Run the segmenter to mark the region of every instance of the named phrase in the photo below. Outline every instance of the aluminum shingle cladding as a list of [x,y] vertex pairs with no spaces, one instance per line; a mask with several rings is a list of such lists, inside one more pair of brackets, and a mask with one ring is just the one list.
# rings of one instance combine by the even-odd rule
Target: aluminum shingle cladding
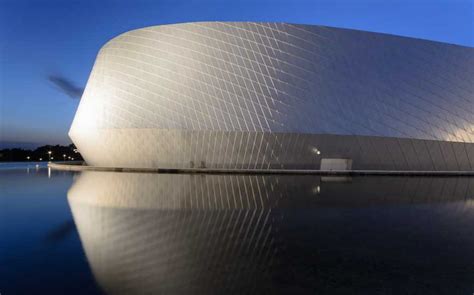
[[[382,34],[317,26],[276,23],[251,23],[206,22],[157,26],[130,31],[111,40],[100,50],[70,132],[72,138],[88,161],[95,165],[109,166],[118,164],[116,160],[96,160],[90,153],[98,154],[98,149],[112,150],[113,137],[120,133],[122,149],[127,149],[123,136],[122,132],[138,132],[148,129],[175,131],[179,133],[193,131],[230,134],[245,132],[252,134],[321,134],[402,138],[470,143],[474,143],[474,52],[472,48]],[[84,142],[94,137],[95,145]],[[141,144],[154,144],[146,139]],[[183,162],[200,161],[186,158]]]

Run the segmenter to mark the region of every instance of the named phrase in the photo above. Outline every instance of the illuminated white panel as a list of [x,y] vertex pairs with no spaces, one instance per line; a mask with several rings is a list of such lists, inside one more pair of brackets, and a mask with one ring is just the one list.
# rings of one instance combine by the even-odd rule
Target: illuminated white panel
[[[353,168],[372,169],[471,170],[474,166],[474,151],[469,144],[474,142],[474,50],[467,47],[382,34],[317,26],[271,23],[202,22],[150,27],[127,32],[111,40],[100,50],[70,131],[70,136],[88,163],[95,166],[180,168],[199,167],[257,169],[280,168],[319,168],[321,157],[353,159]],[[310,151],[315,148],[323,153],[319,156]],[[386,156],[387,143],[393,152]],[[340,136],[332,141],[325,135]],[[411,165],[413,156],[420,164]]]

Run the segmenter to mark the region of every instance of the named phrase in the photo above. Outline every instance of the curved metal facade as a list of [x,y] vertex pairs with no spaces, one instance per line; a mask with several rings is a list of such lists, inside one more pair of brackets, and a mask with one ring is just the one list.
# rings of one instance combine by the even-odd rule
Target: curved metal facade
[[70,131],[70,136],[88,163],[95,166],[180,168],[193,167],[256,169],[279,168],[319,168],[322,158],[351,158],[354,169],[441,170],[469,170],[474,168],[474,79],[474,52],[472,48],[382,34],[315,26],[278,23],[248,23],[206,22],[157,26],[127,32],[111,40],[100,50]]

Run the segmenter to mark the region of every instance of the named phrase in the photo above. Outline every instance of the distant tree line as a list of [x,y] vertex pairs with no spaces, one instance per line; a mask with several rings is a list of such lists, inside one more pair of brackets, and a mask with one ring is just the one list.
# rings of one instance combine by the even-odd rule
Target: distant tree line
[[82,157],[74,145],[75,144],[71,144],[67,146],[55,145],[47,145],[39,147],[33,150],[29,150],[20,148],[4,149],[0,150],[0,162],[10,162],[29,161],[33,162],[42,161],[83,161]]

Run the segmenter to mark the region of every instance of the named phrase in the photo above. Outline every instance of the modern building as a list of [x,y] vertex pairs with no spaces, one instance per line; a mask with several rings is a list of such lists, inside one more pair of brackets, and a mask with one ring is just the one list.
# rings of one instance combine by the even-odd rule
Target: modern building
[[88,164],[93,166],[151,168],[292,169],[318,169],[469,170],[474,170],[474,48],[384,34],[317,26],[280,23],[217,22],[198,22],[150,27],[127,32],[109,41],[99,52],[69,134]]

